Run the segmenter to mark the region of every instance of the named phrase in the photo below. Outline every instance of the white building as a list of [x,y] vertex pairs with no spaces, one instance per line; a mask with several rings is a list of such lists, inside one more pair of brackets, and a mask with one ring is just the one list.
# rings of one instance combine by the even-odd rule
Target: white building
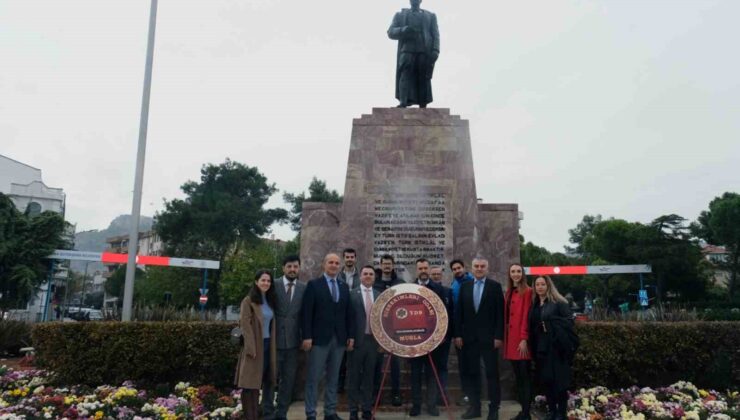
[[0,191],[8,196],[13,202],[18,210],[22,212],[29,210],[33,215],[45,211],[51,211],[60,213],[64,215],[65,211],[66,196],[61,188],[52,188],[43,183],[41,170],[2,155],[0,155]]
[[[0,192],[8,196],[20,212],[28,212],[33,215],[38,214],[44,211],[52,211],[65,215],[66,197],[62,189],[49,187],[43,182],[41,170],[0,154]],[[47,280],[40,288],[36,296],[29,301],[25,310],[16,312],[17,317],[33,321],[43,320],[43,312],[46,305],[46,297],[49,282]],[[56,285],[63,285],[69,270],[65,267],[58,267],[55,271],[54,279]],[[74,229],[66,233],[74,238]]]

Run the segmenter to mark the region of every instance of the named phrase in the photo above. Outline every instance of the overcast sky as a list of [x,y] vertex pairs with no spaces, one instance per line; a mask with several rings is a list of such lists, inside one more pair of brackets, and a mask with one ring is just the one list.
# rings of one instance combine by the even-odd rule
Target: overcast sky
[[[470,121],[478,196],[488,203],[518,203],[524,214],[522,232],[527,239],[558,252],[567,241],[567,232],[587,213],[645,222],[672,212],[693,220],[712,198],[726,191],[740,191],[740,56],[738,52],[740,0],[497,1],[493,0],[425,0],[421,6],[438,14],[442,50],[433,81],[435,107],[444,107]],[[210,1],[161,0],[159,8],[142,214],[153,215],[166,199],[181,197],[180,184],[199,177],[200,166],[229,158],[257,167],[281,190],[269,204],[283,207],[282,192],[304,191],[313,175],[328,182],[329,186],[343,192],[352,120],[375,107],[392,106],[396,44],[385,36],[394,12],[409,5],[405,0],[264,0]],[[81,230],[105,228],[113,217],[130,212],[143,78],[149,7],[149,1],[52,1],[0,0],[0,153],[41,169],[46,185],[63,188],[67,195],[67,218]],[[293,237],[287,226],[274,229],[279,238]]]

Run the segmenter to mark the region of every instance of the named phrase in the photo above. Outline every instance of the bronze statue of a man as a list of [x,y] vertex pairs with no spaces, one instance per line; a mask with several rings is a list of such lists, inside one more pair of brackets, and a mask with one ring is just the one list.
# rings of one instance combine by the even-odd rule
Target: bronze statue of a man
[[427,104],[432,102],[431,80],[435,64],[440,52],[440,41],[436,15],[420,8],[421,0],[410,0],[411,9],[403,9],[395,15],[388,31],[388,37],[398,41],[396,84],[396,97],[400,102],[398,107],[404,108],[416,104],[421,108],[425,108]]

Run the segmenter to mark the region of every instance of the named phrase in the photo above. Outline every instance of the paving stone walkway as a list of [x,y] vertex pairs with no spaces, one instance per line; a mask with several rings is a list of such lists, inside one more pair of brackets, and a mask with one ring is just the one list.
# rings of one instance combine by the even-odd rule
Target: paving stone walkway
[[[449,418],[444,407],[440,407],[440,416],[436,417],[428,416],[422,408],[422,415],[413,418],[408,416],[408,408],[402,410],[402,407],[383,407],[376,415],[377,420],[399,420],[403,419],[426,420],[446,420]],[[511,420],[519,411],[520,407],[518,403],[514,401],[503,401],[499,413],[500,420]],[[296,402],[291,405],[288,415],[288,420],[305,420],[305,415],[304,406],[302,402]],[[453,406],[453,419],[459,419],[466,407]],[[344,420],[349,420],[349,412],[345,411],[341,411],[337,414]],[[485,420],[487,415],[486,403],[484,401],[484,405],[482,416],[479,420]],[[323,413],[322,406],[319,404],[318,420],[323,419]]]

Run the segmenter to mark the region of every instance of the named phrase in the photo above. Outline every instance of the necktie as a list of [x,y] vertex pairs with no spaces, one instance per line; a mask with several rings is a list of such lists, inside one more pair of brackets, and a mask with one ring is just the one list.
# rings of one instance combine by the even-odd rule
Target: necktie
[[371,289],[365,289],[365,297],[364,301],[366,318],[366,323],[365,334],[371,334],[370,323],[370,316],[373,303],[372,297],[371,293],[372,293]]
[[476,280],[475,285],[474,296],[474,300],[475,312],[477,313],[479,308],[482,294],[483,284],[483,280]]
[[331,288],[332,298],[335,303],[339,301],[338,291],[336,286],[336,282],[335,279],[331,278],[330,281]]
[[289,302],[292,302],[292,292],[294,283],[293,281],[289,281],[287,284],[287,293]]

